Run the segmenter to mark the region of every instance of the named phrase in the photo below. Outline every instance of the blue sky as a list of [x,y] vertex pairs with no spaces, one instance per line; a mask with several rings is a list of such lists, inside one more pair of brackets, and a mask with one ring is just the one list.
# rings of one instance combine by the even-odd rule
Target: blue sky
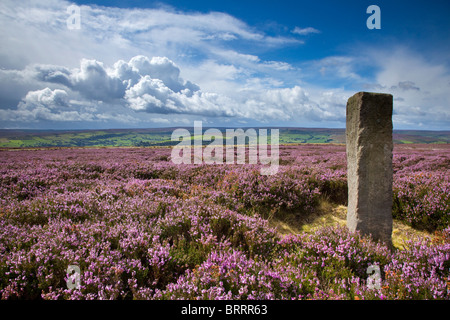
[[[450,130],[450,34],[450,1],[363,1],[242,1],[67,1],[57,0],[16,2],[4,0],[0,7],[0,128],[57,129],[78,129],[189,126],[200,119],[207,126],[250,126],[345,127],[345,107],[347,99],[358,91],[388,92],[394,95],[394,129]],[[366,22],[370,15],[365,10],[374,3],[381,9],[381,29],[367,29]],[[67,20],[74,14],[79,18],[79,28],[73,25],[77,20]],[[67,8],[72,5],[79,9],[79,15]]]

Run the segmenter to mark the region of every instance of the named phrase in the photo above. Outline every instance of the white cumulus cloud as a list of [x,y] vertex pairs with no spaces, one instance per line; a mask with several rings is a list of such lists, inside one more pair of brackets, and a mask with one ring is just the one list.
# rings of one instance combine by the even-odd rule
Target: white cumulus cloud
[[295,27],[292,31],[292,33],[302,35],[306,35],[314,33],[320,33],[320,31],[312,27],[302,28],[298,27]]
[[52,90],[47,87],[41,90],[30,91],[18,105],[16,110],[2,110],[3,116],[18,121],[37,121],[41,120],[62,121],[88,121],[92,120],[92,114],[88,113],[81,113],[77,110],[73,110],[70,105],[68,95],[66,91],[58,89]]

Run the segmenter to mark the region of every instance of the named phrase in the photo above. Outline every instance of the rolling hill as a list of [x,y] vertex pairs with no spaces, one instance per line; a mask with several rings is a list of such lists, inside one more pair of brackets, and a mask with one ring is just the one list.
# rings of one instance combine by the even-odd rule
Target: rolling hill
[[[171,140],[172,133],[176,128],[126,129],[88,130],[24,130],[0,129],[0,147],[5,148],[25,148],[48,147],[122,147],[169,146],[179,143]],[[280,144],[315,143],[335,143],[340,144],[345,143],[345,129],[309,128],[290,128],[278,128],[280,131]],[[394,143],[399,144],[433,144],[437,143],[446,144],[450,142],[450,131],[429,131],[407,130],[394,130]],[[193,128],[186,128],[193,134]],[[224,133],[227,128],[219,128]],[[267,135],[270,137],[270,130]],[[204,142],[206,145],[210,142]]]

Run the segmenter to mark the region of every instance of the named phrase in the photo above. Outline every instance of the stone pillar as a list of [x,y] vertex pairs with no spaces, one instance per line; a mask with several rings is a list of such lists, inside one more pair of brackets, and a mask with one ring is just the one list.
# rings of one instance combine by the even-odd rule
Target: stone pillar
[[374,240],[379,240],[392,247],[392,185],[393,181],[392,154],[393,149],[392,128],[393,96],[388,94],[360,92],[348,99],[346,110],[346,143],[348,178],[348,201],[347,226],[351,232],[358,230],[363,234],[371,234]]

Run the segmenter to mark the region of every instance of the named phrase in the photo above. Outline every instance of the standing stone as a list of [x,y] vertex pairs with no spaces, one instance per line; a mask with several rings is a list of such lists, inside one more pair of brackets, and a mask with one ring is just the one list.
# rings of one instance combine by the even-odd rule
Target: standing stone
[[389,246],[392,246],[392,185],[393,181],[392,154],[393,149],[392,128],[393,97],[389,94],[360,92],[348,99],[346,111],[346,143],[348,178],[348,201],[347,226],[351,232],[358,230],[365,235],[370,234],[376,240],[380,240]]

